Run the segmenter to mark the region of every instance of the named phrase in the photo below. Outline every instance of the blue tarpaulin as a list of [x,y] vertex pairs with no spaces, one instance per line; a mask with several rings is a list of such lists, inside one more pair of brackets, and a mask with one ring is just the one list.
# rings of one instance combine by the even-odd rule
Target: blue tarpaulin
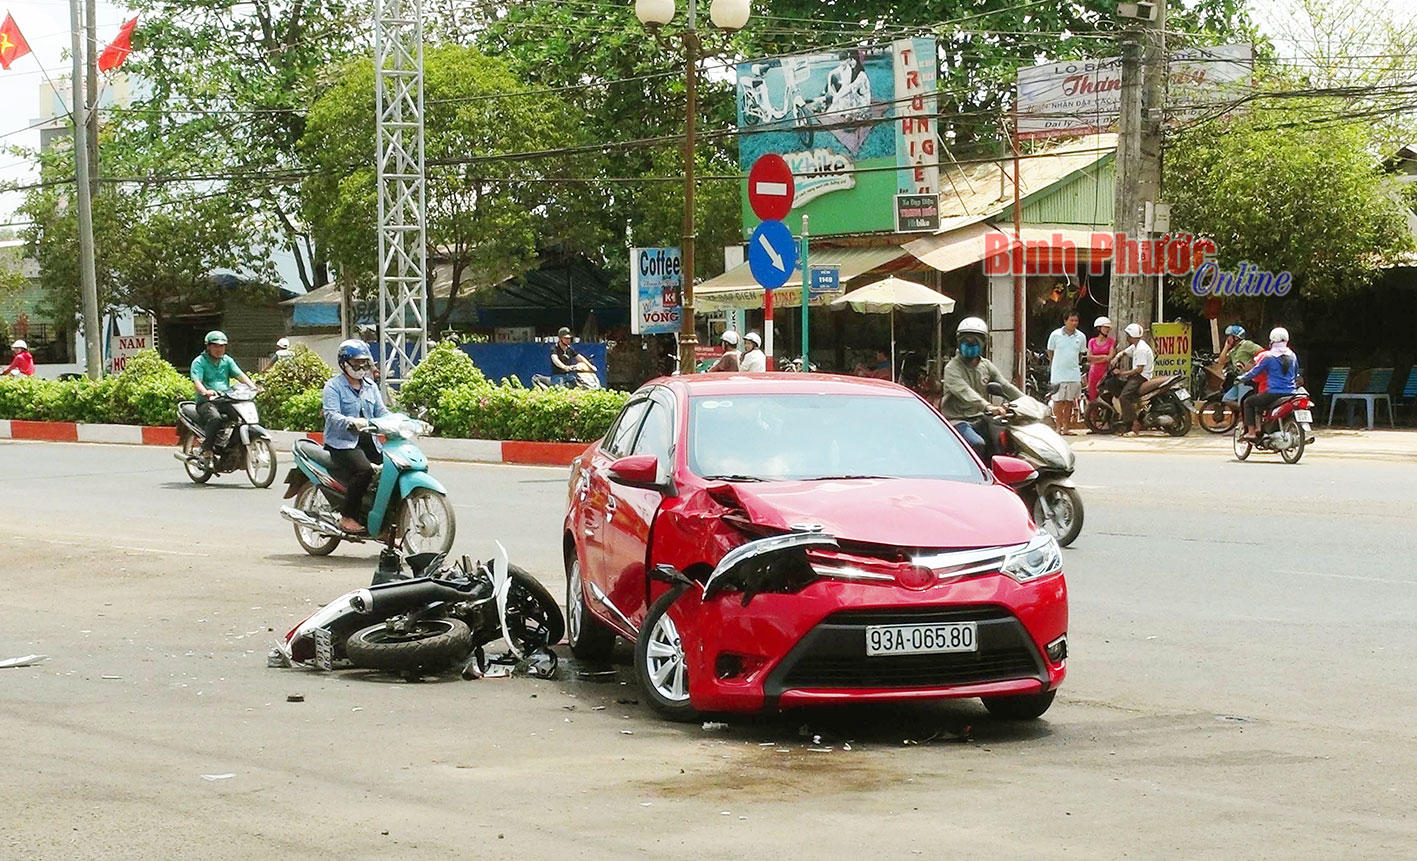
[[[550,358],[553,344],[544,342],[517,343],[465,344],[459,347],[472,358],[474,362],[488,379],[498,383],[505,377],[516,377],[526,387],[532,386],[531,376],[535,374],[550,375],[555,373]],[[587,358],[596,368],[602,387],[606,386],[606,343],[580,343],[574,344],[576,350]]]

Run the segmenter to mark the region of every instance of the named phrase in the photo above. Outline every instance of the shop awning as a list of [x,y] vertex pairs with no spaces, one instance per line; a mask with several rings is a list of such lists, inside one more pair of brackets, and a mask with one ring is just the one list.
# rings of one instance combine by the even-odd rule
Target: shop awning
[[[949,233],[939,234],[907,243],[904,248],[922,262],[940,271],[947,272],[982,262],[989,255],[1010,253],[1015,248],[1013,226],[1000,226],[982,222],[965,226]],[[1029,248],[1047,248],[1055,252],[1071,248],[1084,260],[1092,259],[1089,255],[1111,256],[1111,237],[1109,233],[1071,226],[1032,225],[1023,227],[1019,234],[1020,240]]]
[[[744,263],[697,286],[694,292],[694,302],[697,311],[714,311],[744,308],[763,308],[763,290],[754,280],[748,265]],[[873,247],[831,247],[812,250],[809,263],[813,265],[834,265],[840,267],[840,281],[843,286],[852,279],[910,256],[901,246],[877,246]],[[774,307],[801,307],[801,266],[781,288],[774,291]],[[812,305],[825,305],[837,296],[814,297]]]

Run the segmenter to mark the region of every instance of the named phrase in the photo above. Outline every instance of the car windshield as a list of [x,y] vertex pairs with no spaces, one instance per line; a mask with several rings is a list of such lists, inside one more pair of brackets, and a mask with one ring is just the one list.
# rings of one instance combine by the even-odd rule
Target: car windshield
[[858,477],[927,478],[983,483],[987,479],[968,450],[932,409],[913,397],[878,395],[752,394],[690,398],[689,467],[699,477],[735,480],[811,480]]

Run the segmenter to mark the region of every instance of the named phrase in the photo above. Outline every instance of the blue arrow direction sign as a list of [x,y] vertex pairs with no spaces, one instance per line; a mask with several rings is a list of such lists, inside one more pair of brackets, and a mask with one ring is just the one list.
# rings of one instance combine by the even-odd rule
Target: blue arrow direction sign
[[782,221],[763,221],[754,231],[749,241],[748,258],[751,272],[757,282],[766,289],[773,290],[785,284],[797,268],[797,243],[787,226]]

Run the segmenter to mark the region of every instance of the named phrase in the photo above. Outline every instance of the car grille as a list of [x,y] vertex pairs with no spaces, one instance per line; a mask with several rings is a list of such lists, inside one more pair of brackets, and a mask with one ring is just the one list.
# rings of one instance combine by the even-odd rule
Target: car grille
[[[985,606],[960,608],[919,608],[839,612],[830,616],[809,632],[768,677],[768,694],[777,696],[787,689],[872,687],[881,688],[906,688],[952,686],[1017,679],[1046,678],[1043,663],[1021,622],[1004,607]],[[873,625],[930,623],[976,621],[979,645],[978,652],[875,656],[865,655],[866,627]]]

